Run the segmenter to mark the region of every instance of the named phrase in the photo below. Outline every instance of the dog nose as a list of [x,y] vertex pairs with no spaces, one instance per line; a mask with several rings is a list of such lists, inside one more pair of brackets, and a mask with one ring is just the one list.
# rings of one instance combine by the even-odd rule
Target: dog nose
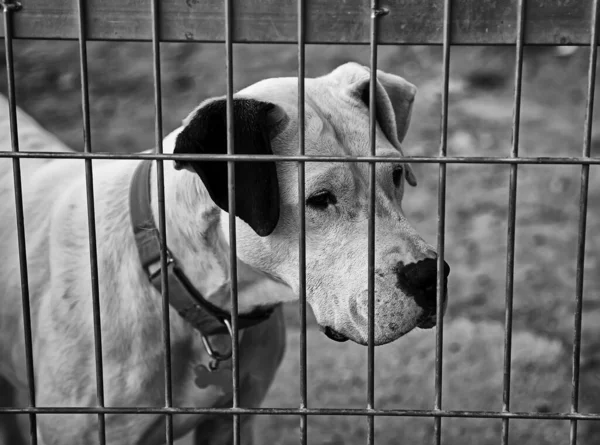
[[[426,259],[418,262],[406,265],[399,263],[397,268],[398,282],[398,286],[409,295],[413,296],[417,304],[423,308],[431,310],[436,307],[437,269],[437,260],[433,259]],[[444,260],[444,275],[446,283],[450,270],[449,265]]]

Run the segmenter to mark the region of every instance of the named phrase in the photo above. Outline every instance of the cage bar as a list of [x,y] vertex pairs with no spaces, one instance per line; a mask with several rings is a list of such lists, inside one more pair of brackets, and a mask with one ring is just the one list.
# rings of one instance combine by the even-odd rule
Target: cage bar
[[[572,360],[572,379],[571,412],[577,413],[579,408],[581,334],[582,328],[583,296],[585,249],[589,180],[589,165],[582,165],[581,176],[579,215],[576,268],[576,304],[574,316],[574,334]],[[584,129],[584,140],[582,152],[583,157],[591,157],[592,127],[596,76],[597,54],[597,45],[592,42],[597,42],[598,32],[598,0],[593,0],[590,39],[591,43],[590,48],[588,75],[588,88]],[[577,421],[573,419],[570,423],[570,445],[577,445]]]
[[[308,416],[334,415],[367,417],[368,426],[367,444],[375,443],[375,417],[433,417],[435,444],[441,444],[443,417],[502,419],[502,445],[508,445],[510,419],[570,420],[570,444],[577,444],[577,422],[581,420],[600,420],[600,413],[579,413],[579,369],[580,363],[586,226],[590,165],[600,165],[600,158],[591,158],[591,138],[597,56],[598,26],[598,0],[586,0],[570,6],[570,15],[561,23],[547,22],[563,6],[549,5],[543,0],[498,1],[493,6],[459,0],[444,0],[440,14],[426,18],[429,23],[425,27],[414,12],[440,0],[429,0],[403,5],[402,14],[390,14],[390,20],[379,20],[388,11],[380,8],[378,0],[351,0],[340,7],[353,8],[351,13],[328,27],[318,25],[328,18],[324,0],[295,0],[297,36],[285,34],[294,27],[282,26],[284,34],[273,36],[260,17],[262,7],[259,1],[210,0],[194,6],[185,18],[174,20],[172,15],[185,5],[152,0],[151,21],[146,14],[134,19],[147,26],[122,28],[125,21],[96,20],[102,11],[123,15],[124,7],[139,8],[129,0],[78,1],[76,12],[73,6],[59,6],[45,18],[47,24],[39,25],[39,11],[47,11],[44,1],[29,0],[26,12],[13,23],[15,3],[7,0],[1,3],[3,8],[12,152],[0,152],[0,158],[12,159],[13,167],[29,396],[29,408],[0,408],[0,414],[27,414],[30,419],[31,443],[37,444],[36,414],[89,414],[98,416],[100,445],[106,442],[105,414],[152,414],[165,416],[166,444],[173,444],[173,414],[212,414],[232,417],[234,445],[240,444],[240,415],[297,415],[300,419],[300,444],[307,444]],[[421,43],[443,45],[443,68],[440,147],[437,157],[417,156],[404,157],[405,162],[438,164],[437,313],[434,408],[430,410],[375,409],[375,349],[375,201],[376,167],[378,162],[396,162],[396,157],[376,157],[376,97],[378,44]],[[20,159],[83,159],[85,164],[98,404],[93,407],[36,407],[22,186]],[[92,163],[94,159],[157,160],[158,216],[161,252],[165,407],[106,407],[104,400],[100,306]],[[517,176],[519,164],[532,165],[581,165],[581,182],[573,345],[571,410],[567,413],[510,412],[510,403]],[[173,407],[168,282],[164,166],[164,160],[227,162],[228,182],[232,336],[232,376],[233,402],[231,408]],[[296,161],[298,170],[299,231],[300,394],[300,408],[240,408],[239,376],[237,251],[235,209],[235,162]],[[367,407],[359,409],[308,408],[307,391],[305,178],[306,162],[367,162],[369,175],[368,240],[368,343]],[[443,357],[443,300],[446,290],[444,270],[446,187],[446,164],[505,164],[510,166],[508,202],[504,353],[502,411],[454,411],[442,409]],[[62,38],[79,39],[84,145],[84,153],[24,152],[19,151],[12,41],[16,28],[19,37],[51,37],[62,31]],[[565,43],[557,40],[568,36],[568,44],[582,44],[584,32],[590,48],[584,142],[581,157],[519,157],[520,114],[522,90],[523,46],[529,43]],[[95,38],[123,40],[127,35],[132,40],[151,40],[153,51],[156,149],[154,153],[138,154],[92,152],[90,121],[87,60],[87,41]],[[516,16],[514,107],[511,152],[507,157],[479,157],[447,156],[450,54],[451,44],[480,43],[511,44]],[[174,40],[223,41],[226,49],[227,154],[163,154],[160,42]],[[305,43],[370,43],[369,156],[320,156],[305,154]],[[299,155],[235,155],[233,81],[233,42],[297,42]],[[277,23],[287,23],[295,5],[291,0],[281,0],[269,18]],[[357,17],[364,18],[364,12],[370,13],[370,27],[353,27],[340,38],[331,39]],[[580,25],[589,8],[593,9],[590,35]],[[240,25],[245,19],[257,23],[257,31]],[[213,20],[213,26],[202,28],[206,20]],[[64,23],[75,23],[76,34]],[[489,11],[503,7],[497,17]],[[190,28],[198,33],[188,38]],[[545,4],[547,17],[540,13]],[[483,10],[488,18],[479,20]]]
[[440,417],[461,418],[500,419],[505,418],[531,420],[573,420],[600,421],[600,413],[561,412],[556,413],[484,411],[446,410],[417,410],[395,409],[372,409],[364,408],[360,409],[342,408],[309,408],[305,409],[291,408],[210,408],[192,407],[54,407],[30,407],[26,408],[0,407],[0,415],[7,414],[115,414],[207,414],[223,416],[244,415],[325,416],[342,416],[411,417],[427,417],[435,418]]
[[[227,163],[228,177],[228,202],[229,224],[230,262],[231,301],[232,353],[231,359],[232,367],[233,408],[239,408],[239,363],[238,340],[239,336],[238,317],[238,290],[237,259],[235,193],[236,189],[235,180],[235,163],[229,159]],[[226,106],[227,152],[228,158],[235,153],[234,129],[233,72],[233,0],[224,0],[225,29],[226,65]],[[240,445],[240,415],[233,414],[233,445]]]
[[[93,173],[92,159],[84,160],[85,168],[85,176],[88,228],[88,238],[90,253],[90,262],[93,320],[97,402],[98,406],[104,406],[104,381],[102,347],[102,337],[99,286],[97,243],[95,213]],[[84,152],[88,153],[92,152],[90,124],[89,88],[88,69],[87,46],[86,36],[87,32],[87,25],[85,4],[84,0],[78,0],[79,49],[83,129]],[[106,431],[105,418],[103,414],[98,414],[98,424],[99,444],[104,445],[106,441]]]
[[[374,410],[375,388],[374,380],[375,358],[374,342],[375,328],[375,219],[376,163],[368,163],[369,178],[368,217],[368,275],[367,279],[368,299],[368,319],[367,396],[367,410]],[[380,9],[378,0],[371,0],[370,41],[370,71],[369,94],[369,137],[370,153],[371,157],[376,157],[376,134],[377,120],[376,107],[377,103],[376,94],[377,88],[378,22],[379,16],[385,12]],[[375,438],[375,420],[374,416],[368,416],[367,444],[373,445]]]
[[[12,161],[13,167],[13,176],[18,244],[22,310],[24,326],[25,353],[27,373],[29,410],[36,406],[32,332],[28,270],[23,202],[22,181],[19,157],[14,157]],[[3,22],[5,33],[4,43],[5,47],[5,57],[7,74],[10,135],[12,153],[17,154],[19,149],[16,93],[14,71],[13,42],[13,14],[18,7],[11,1],[3,1],[2,5],[3,9]],[[37,421],[35,413],[29,413],[29,433],[31,445],[37,445]],[[16,411],[21,412],[22,408]]]
[[[308,407],[307,394],[307,343],[306,332],[307,328],[306,309],[306,240],[305,199],[305,163],[300,161],[297,165],[298,171],[299,253],[299,305],[300,327],[300,393],[301,399],[300,408],[304,409]],[[298,23],[297,21],[298,41],[298,129],[299,156],[305,156],[305,7],[305,0],[297,0],[297,7]],[[306,415],[301,415],[300,420],[300,445],[307,445],[307,438],[308,420]]]
[[[443,324],[444,298],[446,290],[444,273],[445,233],[446,176],[446,164],[440,164],[438,182],[438,214],[437,237],[437,258],[436,333],[435,376],[435,391],[434,410],[442,410],[443,337]],[[451,11],[451,0],[444,0],[443,41],[443,73],[441,115],[441,129],[439,155],[442,158],[447,156],[447,147],[449,90],[450,46],[451,29],[450,25]],[[434,421],[434,440],[437,445],[441,444],[442,423],[440,417],[436,417]]]
[[[7,151],[9,152],[0,152],[0,158],[37,159],[104,159],[184,161],[220,162],[230,160],[236,162],[264,162],[268,161],[281,162],[323,162],[356,163],[360,162],[375,163],[383,163],[398,162],[398,157],[374,156],[334,156],[306,155],[302,156],[292,155],[259,155],[237,154],[232,155],[220,154],[200,154],[122,153],[98,152],[89,153],[67,152],[29,152],[25,151],[17,152]],[[402,156],[403,160],[408,163],[439,164],[504,164],[549,165],[600,165],[600,157],[521,157],[453,156],[440,157],[418,156]]]
[[[510,164],[507,239],[506,282],[505,291],[505,321],[504,344],[503,391],[503,400],[502,411],[509,411],[510,406],[512,336],[513,308],[514,273],[515,245],[516,219],[517,177],[518,169],[518,164]],[[516,158],[519,152],[520,120],[522,89],[523,51],[523,38],[525,30],[525,22],[524,18],[526,5],[526,0],[518,0],[517,11],[517,25],[514,82],[514,97],[512,131],[512,140],[510,156]],[[501,445],[507,445],[509,440],[509,419],[502,419]]]
[[[172,404],[172,374],[170,328],[170,313],[168,275],[167,242],[166,223],[164,170],[163,160],[156,162],[158,215],[159,225],[161,277],[162,311],[163,315],[162,330],[164,353],[164,379],[165,407],[170,408]],[[160,26],[159,22],[160,0],[152,0],[151,8],[152,24],[152,44],[154,89],[156,154],[163,154],[162,107],[162,95],[160,49]],[[173,419],[171,414],[165,414],[165,438],[167,445],[173,445]]]

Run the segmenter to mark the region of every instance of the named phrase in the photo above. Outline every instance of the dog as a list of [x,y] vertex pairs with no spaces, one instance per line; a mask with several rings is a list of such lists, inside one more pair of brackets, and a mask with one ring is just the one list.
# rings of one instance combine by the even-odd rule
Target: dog
[[[298,299],[298,260],[299,206],[305,206],[307,299],[324,334],[336,341],[368,342],[368,293],[367,288],[368,164],[306,162],[306,202],[298,201],[296,163],[248,160],[235,166],[238,294],[240,320],[239,357],[240,407],[260,407],[285,352],[285,328],[280,304]],[[68,159],[21,159],[36,402],[38,407],[97,407],[93,306],[85,172],[82,160]],[[145,160],[94,160],[93,165],[97,250],[99,307],[105,407],[164,407],[163,301],[161,297],[161,263],[156,255],[159,214],[156,162]],[[231,379],[216,377],[231,368],[227,346],[230,342],[229,217],[226,161],[164,161],[166,243],[168,247],[172,407],[228,407],[232,400]],[[437,253],[408,222],[401,207],[405,183],[416,187],[416,178],[400,147],[408,128],[417,87],[400,77],[378,70],[376,89],[376,155],[397,158],[397,163],[376,163],[375,218],[375,346],[393,341],[416,328],[433,328],[436,318]],[[305,79],[305,145],[307,155],[365,156],[369,154],[369,68],[348,62],[322,77]],[[0,159],[0,278],[0,375],[13,389],[12,407],[26,405],[27,377],[13,180],[12,160]],[[297,78],[271,78],[252,85],[233,95],[235,154],[295,155],[298,149]],[[226,99],[214,98],[203,102],[162,142],[166,154],[226,153]],[[99,418],[94,414],[41,414],[37,416],[38,444],[96,444]],[[111,445],[164,443],[164,415],[106,414],[106,442]],[[230,417],[180,413],[172,417],[175,438],[195,431],[195,443],[225,444],[233,442]],[[19,109],[20,150],[68,152],[68,148]],[[1,151],[11,150],[7,113],[3,115]],[[241,433],[244,440],[251,440],[252,416],[241,416]]]

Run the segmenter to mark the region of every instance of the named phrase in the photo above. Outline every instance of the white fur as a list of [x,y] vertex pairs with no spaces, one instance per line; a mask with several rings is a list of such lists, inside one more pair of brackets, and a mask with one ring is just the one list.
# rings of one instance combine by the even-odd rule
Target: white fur
[[[95,406],[96,396],[92,300],[85,175],[82,160],[21,160],[33,338],[37,404],[41,406]],[[137,161],[93,161],[105,393],[106,406],[163,406],[162,300],[142,272],[131,229],[128,205],[128,189]],[[367,165],[306,163],[306,196],[325,186],[339,194],[338,209],[320,213],[307,207],[307,296],[320,325],[329,326],[361,344],[367,340]],[[217,305],[229,309],[229,215],[216,207],[198,176],[186,170],[176,171],[172,162],[164,162],[167,239],[169,247],[196,288]],[[281,197],[281,216],[275,231],[267,237],[259,237],[243,221],[236,219],[240,314],[262,305],[295,300],[298,290],[298,219],[297,172],[295,164],[279,163],[277,168]],[[395,265],[400,261],[408,264],[433,255],[433,251],[408,223],[401,210],[402,188],[393,187],[390,166],[378,163],[376,199],[376,344],[394,340],[415,327],[423,311],[396,287]],[[369,79],[368,70],[355,64],[344,65],[325,77],[306,80],[306,154],[343,155],[368,155],[368,110],[355,94]],[[19,390],[21,400],[27,388],[12,166],[11,159],[0,159],[0,288],[0,374]],[[255,406],[262,401],[282,357],[285,341],[282,316],[279,310],[269,321],[244,332],[241,342],[242,405]],[[193,367],[207,359],[198,335],[174,310],[170,311],[173,376],[173,406],[203,406],[228,405],[230,394],[223,395],[214,388],[200,389],[194,385]],[[377,155],[401,157],[400,145],[409,123],[410,110],[416,89],[402,78],[381,72],[377,91],[380,119],[377,131]],[[274,102],[289,115],[289,125],[272,143],[275,154],[295,154],[298,146],[296,78],[265,79],[240,92],[237,96]],[[87,444],[96,442],[97,416],[89,415],[38,415],[40,444]],[[106,416],[108,444],[159,444],[165,436],[161,416],[111,415]],[[20,147],[25,151],[70,151],[19,110]],[[214,429],[205,416],[180,415],[173,418],[176,437],[185,434],[193,428],[220,444]],[[0,150],[11,150],[7,113],[0,114]],[[172,153],[179,128],[164,139],[164,151]],[[158,222],[156,179],[152,179],[152,206]]]

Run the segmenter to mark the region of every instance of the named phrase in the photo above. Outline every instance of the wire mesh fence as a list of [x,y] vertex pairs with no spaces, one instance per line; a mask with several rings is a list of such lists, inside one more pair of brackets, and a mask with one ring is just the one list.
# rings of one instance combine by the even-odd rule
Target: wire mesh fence
[[[20,3],[6,0],[2,2],[4,10],[4,30],[12,152],[0,152],[0,158],[12,159],[13,167],[29,394],[27,408],[1,407],[0,414],[13,413],[29,414],[31,444],[37,443],[36,415],[45,413],[98,414],[99,444],[106,444],[105,414],[163,414],[166,420],[165,442],[173,444],[173,414],[212,414],[232,417],[234,445],[240,443],[240,416],[246,414],[269,415],[297,415],[300,419],[301,444],[307,443],[307,417],[322,415],[366,416],[368,424],[367,443],[375,443],[375,419],[381,416],[433,418],[435,443],[442,443],[443,417],[502,419],[501,443],[508,444],[510,419],[562,419],[570,421],[570,442],[576,445],[578,420],[600,420],[600,414],[579,413],[579,390],[585,245],[590,165],[600,165],[600,159],[591,157],[591,142],[597,56],[598,1],[556,2],[537,0],[478,2],[442,0],[406,1],[391,5],[376,0],[344,2],[346,16],[323,1],[293,0],[261,6],[261,1],[206,1],[197,12],[180,15],[186,3],[153,0],[142,8],[139,2],[77,2],[77,8],[65,1],[51,7],[39,0]],[[299,239],[300,399],[298,408],[244,408],[239,401],[239,371],[236,218],[229,218],[231,279],[232,377],[233,399],[231,408],[188,408],[173,406],[172,384],[167,243],[163,162],[173,160],[227,161],[229,214],[235,214],[236,190],[234,167],[236,162],[288,161],[297,163],[299,203],[305,202],[305,162],[369,163],[368,290],[369,327],[367,392],[364,408],[309,408],[307,397],[306,282],[306,232],[304,207],[299,205]],[[375,320],[375,209],[376,163],[398,161],[396,157],[376,156],[376,93],[378,48],[380,44],[441,44],[443,53],[443,73],[439,151],[437,156],[407,156],[402,159],[412,163],[438,164],[437,312],[435,378],[435,398],[432,410],[378,409],[375,403],[375,359],[374,344]],[[27,258],[20,161],[27,158],[82,159],[85,168],[93,309],[97,407],[45,407],[36,405]],[[105,406],[97,248],[92,162],[99,159],[156,160],[161,249],[164,367],[164,407],[115,407]],[[581,165],[575,311],[573,330],[571,412],[511,412],[511,364],[517,182],[519,165],[533,165]],[[442,401],[444,260],[446,200],[446,169],[448,164],[505,164],[510,166],[507,235],[502,409],[498,411],[466,411],[444,410]],[[235,153],[233,108],[234,42],[297,43],[298,85],[298,126],[305,128],[305,44],[310,43],[362,43],[370,45],[370,156],[306,156],[304,131],[299,132],[298,155],[243,155]],[[77,39],[79,43],[84,152],[20,152],[16,113],[14,63],[13,40],[17,38]],[[523,52],[525,44],[566,44],[590,45],[584,141],[580,157],[519,157],[519,144],[523,70]],[[227,155],[163,154],[163,136],[160,41],[187,41],[223,42],[226,48]],[[151,40],[153,59],[156,152],[141,154],[94,152],[91,138],[87,44],[89,40]],[[515,45],[515,62],[511,152],[506,156],[447,156],[451,45],[475,43]],[[264,8],[284,31],[276,34],[261,16]],[[369,23],[368,29],[348,26],[357,18]],[[560,24],[546,18],[563,14],[569,12]],[[431,24],[423,28],[421,18],[431,12]],[[488,19],[496,11],[502,11],[494,20]],[[214,26],[204,26],[207,20],[214,20]],[[391,21],[383,21],[393,11]]]

